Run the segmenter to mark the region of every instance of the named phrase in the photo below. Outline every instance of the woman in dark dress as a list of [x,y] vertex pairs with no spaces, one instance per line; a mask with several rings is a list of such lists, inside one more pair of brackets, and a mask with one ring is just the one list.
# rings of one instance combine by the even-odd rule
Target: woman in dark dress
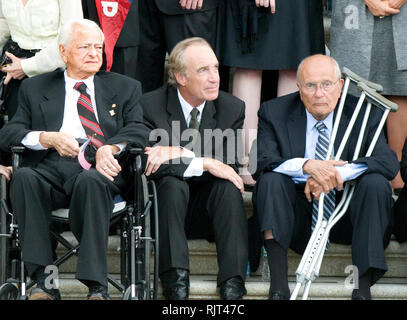
[[[257,114],[260,104],[262,77],[262,70],[278,70],[279,74],[277,94],[279,96],[296,91],[296,69],[301,60],[310,55],[318,53],[325,53],[322,0],[224,0],[222,10],[218,38],[219,49],[218,54],[222,63],[227,66],[236,67],[233,79],[233,94],[246,102],[246,114],[244,126],[244,148],[246,157],[253,141],[257,135]],[[246,184],[254,184],[254,181],[246,171],[241,175]]]

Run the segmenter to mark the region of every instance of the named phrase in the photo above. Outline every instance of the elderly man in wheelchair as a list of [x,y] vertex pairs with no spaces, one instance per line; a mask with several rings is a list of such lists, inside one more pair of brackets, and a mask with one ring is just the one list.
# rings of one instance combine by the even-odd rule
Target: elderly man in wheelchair
[[[21,87],[17,114],[0,132],[0,148],[4,151],[10,151],[10,146],[21,145],[25,147],[20,167],[13,174],[10,184],[10,202],[18,222],[22,261],[29,276],[38,284],[30,293],[29,299],[44,300],[60,299],[59,290],[48,286],[46,280],[49,275],[48,266],[53,264],[54,251],[52,246],[49,229],[51,212],[58,208],[69,208],[69,225],[80,246],[75,277],[89,288],[88,300],[109,300],[106,250],[107,251],[110,221],[114,204],[114,196],[122,193],[130,184],[125,148],[128,144],[142,148],[148,136],[148,130],[142,123],[142,116],[138,101],[141,94],[141,86],[137,81],[118,74],[101,71],[104,36],[100,28],[93,22],[84,19],[72,21],[62,29],[59,41],[60,54],[66,64],[66,70],[53,72],[25,80]],[[4,173],[10,179],[10,169],[6,168]]]

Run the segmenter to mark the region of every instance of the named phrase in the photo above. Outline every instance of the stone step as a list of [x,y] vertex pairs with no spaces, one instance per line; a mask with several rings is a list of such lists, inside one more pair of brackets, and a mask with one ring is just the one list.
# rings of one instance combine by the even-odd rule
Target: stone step
[[[190,271],[192,275],[216,275],[218,272],[216,249],[216,245],[205,240],[188,240],[190,256]],[[320,277],[346,277],[345,268],[352,264],[351,259],[351,247],[332,243],[329,249],[325,254],[320,271]],[[388,270],[385,276],[390,278],[407,277],[407,243],[401,244],[395,241],[391,241],[386,251],[386,257],[388,266]],[[108,255],[108,271],[115,274],[120,272],[120,241],[119,236],[111,236],[109,240]],[[294,275],[300,261],[301,256],[289,250],[289,275]],[[76,268],[76,257],[73,257],[60,267],[60,273],[73,273]],[[260,265],[258,270],[252,275],[261,276],[263,267],[267,272],[267,265],[264,266],[265,259],[261,257]],[[68,232],[63,234],[69,241],[76,242],[72,234]],[[58,256],[66,251],[60,245],[57,250]]]
[[[309,300],[346,300],[350,299],[352,289],[348,288],[344,285],[345,278],[335,277],[319,277],[311,286],[309,294]],[[372,287],[372,298],[378,300],[403,300],[407,299],[407,279],[396,278],[390,279],[385,278],[379,281],[376,285]],[[219,299],[219,293],[216,287],[216,276],[209,275],[205,276],[192,275],[190,281],[190,300],[215,300]],[[62,274],[60,277],[60,288],[62,299],[67,300],[85,300],[88,292],[86,287],[77,280],[73,279],[72,274]],[[263,300],[268,298],[269,283],[262,281],[259,276],[251,276],[247,278],[246,284],[247,294],[244,298],[246,300]],[[109,284],[109,292],[111,299],[118,300],[122,300],[122,294]],[[295,285],[295,279],[291,276],[289,285],[292,293]],[[163,299],[161,286],[158,292],[158,299]],[[301,299],[302,292],[302,288],[299,293],[298,299]]]

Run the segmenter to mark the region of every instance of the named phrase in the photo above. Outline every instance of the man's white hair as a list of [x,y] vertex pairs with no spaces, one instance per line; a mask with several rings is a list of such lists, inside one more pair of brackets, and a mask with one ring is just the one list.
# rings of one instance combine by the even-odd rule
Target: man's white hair
[[73,19],[71,20],[70,20],[62,26],[59,36],[58,43],[63,45],[65,46],[69,46],[72,40],[72,36],[75,26],[79,26],[90,27],[96,28],[100,33],[102,37],[102,41],[104,42],[104,36],[103,32],[99,26],[94,21],[86,19]]

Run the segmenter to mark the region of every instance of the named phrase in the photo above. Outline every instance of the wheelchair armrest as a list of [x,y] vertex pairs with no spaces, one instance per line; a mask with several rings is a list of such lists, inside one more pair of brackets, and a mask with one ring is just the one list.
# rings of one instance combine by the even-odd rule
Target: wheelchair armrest
[[142,148],[138,148],[134,147],[130,148],[129,147],[128,151],[134,158],[135,156],[134,163],[134,169],[137,175],[140,176],[143,174],[142,165],[142,161],[141,156],[144,152],[144,149]]
[[22,153],[23,153],[26,148],[23,146],[13,146],[11,147],[12,157],[12,164],[13,170],[15,170],[20,166]]
[[131,154],[135,155],[139,155],[143,154],[144,150],[143,148],[129,148],[130,155]]

